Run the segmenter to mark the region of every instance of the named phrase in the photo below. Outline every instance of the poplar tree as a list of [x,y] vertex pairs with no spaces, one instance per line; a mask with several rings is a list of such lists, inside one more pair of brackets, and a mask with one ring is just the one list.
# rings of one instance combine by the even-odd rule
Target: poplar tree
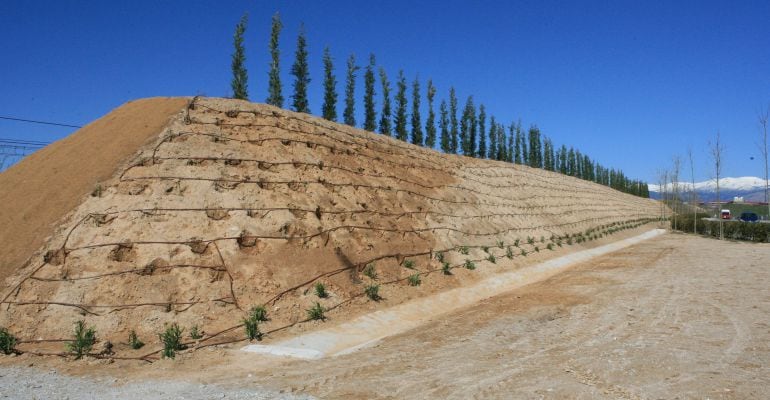
[[542,159],[542,151],[540,137],[540,132],[536,125],[532,125],[529,130],[529,154],[528,158],[529,162],[529,166],[535,168],[543,168]]
[[426,95],[428,103],[428,116],[426,122],[426,138],[425,145],[430,148],[435,147],[436,137],[435,114],[433,108],[434,98],[436,93],[436,89],[432,82],[432,80],[428,80],[427,85],[426,91]]
[[245,60],[245,51],[243,43],[243,38],[248,22],[248,14],[244,14],[236,26],[233,41],[234,48],[231,65],[232,71],[232,77],[231,86],[233,93],[233,98],[236,99],[248,100],[248,75],[246,67],[244,66]]
[[474,157],[475,155],[475,143],[476,125],[475,106],[473,100],[473,96],[468,96],[461,120],[460,129],[460,139],[462,150],[464,155]]
[[457,154],[459,145],[458,144],[458,123],[457,116],[458,106],[456,94],[455,90],[452,86],[450,89],[449,114],[450,112],[450,149],[453,154]]
[[355,88],[356,72],[359,68],[356,64],[355,59],[355,55],[351,54],[347,61],[346,89],[345,92],[345,107],[343,116],[345,125],[356,126],[355,117]]
[[[498,129],[501,135],[500,140],[502,142],[506,142],[509,144],[506,146],[502,146],[506,149],[504,157],[505,161],[512,163],[513,161],[513,132],[509,134],[506,140],[505,133],[505,129],[501,123],[500,125],[500,129]],[[521,124],[517,122],[516,127],[517,130],[521,129]]]
[[479,107],[478,124],[478,133],[479,137],[478,154],[478,158],[486,158],[487,154],[486,135],[486,126],[485,128],[486,120],[486,115],[485,106],[481,103]]
[[500,123],[498,131],[500,135],[499,141],[502,145],[501,159],[508,162],[513,162],[514,156],[514,133],[518,128],[519,124],[515,125],[511,124],[509,128],[509,133],[506,139],[505,127]]
[[375,94],[375,77],[374,73],[375,63],[375,58],[374,54],[370,54],[369,63],[366,68],[364,79],[365,87],[365,95],[364,99],[365,113],[364,129],[373,132],[376,128],[376,119],[375,102],[374,98]]
[[522,146],[522,136],[520,130],[512,130],[511,135],[515,135],[514,142],[514,163],[519,164],[523,163],[522,153],[523,155]]
[[295,54],[295,61],[292,67],[291,73],[295,76],[294,87],[294,93],[292,97],[294,111],[305,113],[310,113],[307,91],[309,84],[311,80],[309,74],[308,58],[307,43],[305,35],[304,25],[301,25],[297,41],[297,46]]
[[452,148],[451,145],[451,141],[449,129],[449,123],[447,105],[446,101],[442,100],[440,107],[440,117],[439,121],[440,131],[440,146],[442,151],[447,154],[451,153]]
[[383,106],[379,125],[380,133],[391,137],[391,113],[390,90],[390,85],[384,68],[380,68],[379,72],[383,93]]
[[284,99],[282,95],[282,89],[280,79],[279,59],[280,55],[279,48],[279,36],[282,25],[279,14],[277,13],[272,16],[272,23],[269,47],[271,58],[270,68],[269,70],[268,97],[266,103],[278,107],[283,107]]
[[583,156],[579,150],[575,150],[575,172],[576,172],[575,176],[579,178],[583,179]]
[[336,85],[337,83],[336,78],[333,72],[333,61],[328,46],[324,50],[323,60],[324,70],[324,100],[322,108],[322,118],[332,121],[336,121],[337,117],[336,105],[337,101]]
[[423,146],[424,144],[420,112],[420,91],[419,78],[416,77],[412,85],[412,113],[411,117],[412,133],[412,143],[418,145]]
[[560,160],[559,164],[560,164],[559,172],[566,175],[567,173],[567,158],[568,154],[567,149],[565,145],[562,145],[560,151]]
[[[497,124],[494,116],[490,116],[489,133],[489,144],[488,155],[487,153],[488,158],[493,160],[497,160],[497,145],[498,141],[497,134]],[[486,155],[479,150],[482,157]]]
[[549,138],[545,138],[543,148],[544,146],[543,154],[544,160],[543,164],[545,169],[549,171],[554,171],[554,161],[553,144]]
[[527,149],[527,139],[524,135],[524,131],[522,131],[521,126],[521,121],[516,123],[516,132],[521,138],[521,165],[529,165],[529,152]]
[[406,111],[407,105],[406,91],[407,85],[403,70],[399,70],[397,85],[397,91],[395,99],[396,103],[396,113],[394,117],[394,122],[396,137],[403,141],[408,141],[407,122],[407,115]]

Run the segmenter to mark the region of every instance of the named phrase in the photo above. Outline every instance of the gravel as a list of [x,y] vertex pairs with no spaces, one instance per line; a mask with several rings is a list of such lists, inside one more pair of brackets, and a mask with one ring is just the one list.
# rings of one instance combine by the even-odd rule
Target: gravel
[[116,378],[80,378],[63,375],[53,370],[46,371],[33,368],[11,367],[1,367],[0,372],[0,399],[131,399],[135,398],[148,399],[248,399],[252,400],[267,399],[313,399],[313,397],[302,395],[295,395],[257,388],[247,389],[226,388],[221,386],[168,380],[116,385]]

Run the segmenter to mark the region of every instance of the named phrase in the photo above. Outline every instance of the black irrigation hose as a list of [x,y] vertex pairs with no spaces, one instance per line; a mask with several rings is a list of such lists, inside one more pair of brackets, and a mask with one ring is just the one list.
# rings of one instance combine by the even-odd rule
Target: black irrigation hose
[[[648,222],[651,220],[641,218],[633,220],[618,221],[616,216],[606,216],[559,224],[547,225],[531,228],[513,228],[490,233],[466,232],[455,228],[441,227],[430,227],[407,230],[402,230],[391,228],[380,228],[365,226],[349,225],[337,226],[315,234],[300,236],[251,236],[257,238],[289,240],[298,239],[308,240],[325,235],[328,242],[330,233],[340,229],[354,230],[358,229],[375,230],[392,233],[400,233],[404,235],[408,233],[419,234],[423,232],[439,230],[446,230],[468,236],[483,236],[500,235],[511,231],[542,230],[552,233],[551,242],[554,243],[555,234],[549,228],[555,228],[581,225],[591,221],[596,222],[603,220],[614,220],[614,222],[592,227],[584,232],[591,238],[590,232],[594,232],[598,229],[604,229],[601,234],[609,234],[621,229],[640,226],[644,220]],[[128,308],[133,308],[145,306],[159,306],[168,307],[172,305],[186,305],[189,307],[206,302],[200,301],[182,302],[142,303],[119,305],[102,305],[47,302],[10,302],[6,300],[15,292],[17,296],[22,284],[28,280],[37,280],[50,281],[55,279],[50,279],[35,277],[35,274],[48,264],[45,262],[36,268],[13,289],[5,297],[0,303],[19,305],[59,305],[80,308],[83,312],[98,315],[88,309],[93,308],[112,308],[111,312],[117,311]],[[463,248],[478,248],[487,247],[487,252],[491,254],[493,247],[481,246],[455,246],[447,249],[436,251],[432,249],[426,252],[411,254],[392,254],[378,256],[371,260],[349,265],[339,269],[323,273],[293,288],[279,292],[263,304],[273,304],[292,291],[321,279],[354,269],[361,270],[365,264],[387,258],[397,258],[400,264],[407,257],[412,257],[428,255],[432,257],[435,252],[448,252]],[[122,212],[137,212],[152,213],[168,211],[203,211],[220,210],[224,208],[212,208],[208,209],[146,209],[117,211],[101,214],[89,214],[84,217],[69,230],[60,249],[63,253],[63,264],[66,264],[67,256],[71,251],[107,246],[124,246],[126,242],[118,243],[97,244],[71,248],[67,248],[67,243],[75,229],[91,218],[99,216],[103,219],[105,215],[115,215]],[[235,305],[237,309],[242,310],[238,303],[233,288],[234,280],[225,263],[217,242],[223,240],[236,240],[241,237],[224,237],[203,240],[197,239],[200,243],[205,243],[207,248],[212,243],[222,265],[209,266],[179,265],[158,267],[157,269],[166,268],[193,267],[209,269],[228,273],[232,303],[223,298],[213,300]],[[366,212],[397,216],[423,214],[428,215],[429,212],[419,211],[415,212],[387,213],[379,211],[361,210],[349,211],[343,210],[341,211],[321,211],[327,214],[349,214]],[[198,348],[213,345],[242,341],[243,339],[204,345],[199,344],[243,326],[242,324],[211,335],[198,342]],[[140,273],[145,269],[135,269],[99,275],[74,278],[68,280],[96,279],[108,276],[130,273]],[[537,176],[542,181],[550,182],[553,178],[545,174],[537,174],[524,170],[520,171],[511,165],[504,167],[488,167],[490,168],[509,169],[519,173]],[[184,241],[140,241],[131,243],[131,245],[154,244],[189,244],[196,240],[186,240]],[[413,154],[416,150],[406,145],[398,145],[381,140],[372,141],[385,146],[396,147]],[[168,135],[155,148],[153,155],[153,163],[164,158],[157,157],[157,152],[160,146],[168,140],[181,136],[179,135]],[[161,351],[159,350],[140,357],[106,357],[117,359],[135,359],[151,362],[150,357]],[[361,171],[356,171],[339,167],[327,167],[334,168],[366,176],[373,176],[399,180],[399,177],[361,174]],[[189,104],[185,118],[187,123],[194,123],[188,113],[196,107],[197,96]],[[363,296],[362,292],[327,309],[332,310]],[[294,209],[287,208],[261,209],[268,212],[280,209],[284,209],[292,211],[317,212],[321,209],[311,210]],[[267,332],[266,334],[272,333],[309,320],[305,319],[283,327],[276,328]],[[415,271],[419,275],[426,275],[436,272],[442,269],[434,269],[423,271]],[[445,216],[460,218],[480,218],[485,216],[455,216],[447,213]],[[324,127],[331,130],[342,133],[357,139],[356,136],[335,128]],[[401,278],[395,280],[381,283],[386,285],[401,282],[409,278]],[[421,156],[424,152],[417,156],[411,157],[428,162],[436,162]],[[549,213],[531,214],[526,215],[537,216],[552,215],[565,213]],[[407,182],[415,185],[433,189],[434,188],[417,182]],[[378,188],[373,186],[349,184],[343,186],[366,187]],[[555,186],[541,186],[545,188],[552,188],[559,187],[563,189],[569,185]],[[332,137],[327,134],[321,133],[321,135],[333,140],[341,141]],[[538,246],[535,244],[519,243],[519,239],[514,243],[522,245]],[[592,194],[595,192],[581,188],[579,189],[585,193]],[[355,142],[343,142],[354,147],[359,144]],[[123,171],[120,177],[123,181],[124,174],[134,166]],[[164,177],[140,178],[143,179],[167,179]],[[377,151],[369,147],[365,141],[363,146],[370,150]],[[445,164],[446,160],[441,157],[435,156],[439,160]],[[419,193],[401,190],[408,193],[419,196]],[[450,269],[461,267],[463,263],[450,267]],[[495,196],[477,191],[479,195]],[[274,140],[286,141],[286,138],[274,138]],[[488,259],[472,260],[479,263]],[[573,198],[584,200],[583,197],[573,196]],[[460,187],[452,187],[459,190],[468,189]],[[238,210],[256,210],[248,208],[241,208]],[[209,179],[213,181],[224,181],[221,179]],[[287,184],[304,182],[281,182]],[[568,205],[556,205],[552,207],[563,207]],[[509,247],[513,245],[503,243],[503,246]],[[338,151],[334,147],[329,146],[334,152]],[[305,135],[312,133],[297,131]],[[503,206],[491,202],[492,206]],[[214,109],[204,105],[200,105],[204,108]],[[248,112],[257,116],[258,112]],[[182,178],[170,178],[168,179],[182,180]],[[532,206],[530,209],[547,207],[538,207]],[[416,166],[416,168],[427,168],[429,167]],[[299,119],[293,118],[303,123],[307,123]],[[551,196],[553,197],[564,198],[564,196]],[[244,183],[245,181],[232,182],[235,183]],[[236,116],[240,113],[245,111],[237,111]],[[264,162],[260,160],[251,160],[258,162]],[[508,186],[507,188],[523,186]],[[228,138],[223,140],[237,140]],[[378,161],[385,161],[378,157]],[[296,166],[298,162],[291,162]],[[616,196],[617,200],[623,196]],[[629,198],[622,198],[627,202]],[[205,159],[214,159],[212,156]],[[582,230],[579,235],[582,239]],[[313,124],[317,126],[324,126],[319,124]],[[268,162],[272,165],[278,163]],[[442,213],[432,212],[437,215]],[[573,188],[578,189],[576,184]],[[495,243],[498,247],[500,242]],[[320,183],[318,182],[306,182],[310,183]],[[534,198],[543,196],[532,196]],[[25,341],[26,344],[32,341]],[[34,352],[27,352],[34,355]],[[290,164],[286,162],[280,164]],[[463,204],[473,204],[467,202]],[[97,225],[101,224],[97,220]],[[252,141],[243,141],[249,143]],[[217,159],[228,160],[224,158]]]
[[[208,133],[188,132],[182,132],[168,136],[156,146],[152,159],[155,160],[162,160],[162,157],[157,157],[157,152],[163,143],[172,143],[168,141],[176,138],[193,135],[210,137],[224,142],[231,141],[246,144],[262,145],[266,141],[279,141],[285,144],[289,143],[298,143],[315,146],[327,147],[333,152],[340,151],[337,148],[306,140],[288,139],[284,137],[274,137],[246,140],[231,138],[224,138],[220,135]],[[570,189],[570,191],[578,193],[588,193],[592,194],[596,191],[585,189],[585,185],[574,185],[561,182],[551,185],[540,185],[536,183],[507,185],[491,185],[487,182],[465,176],[461,177],[463,178],[484,185],[499,188],[517,188],[521,187],[551,189]],[[353,153],[357,158],[369,158],[377,162],[381,162],[405,168],[412,168],[434,170],[442,173],[447,174],[446,170],[441,168],[414,164],[405,164],[370,156],[360,153]],[[522,175],[535,175],[539,181],[550,182],[557,178],[529,172],[531,171],[521,170]],[[460,186],[447,185],[436,186],[437,187],[474,191],[476,190]],[[273,164],[276,162],[266,161],[262,161],[266,164]],[[413,184],[420,185],[424,185],[411,181],[407,181]],[[129,169],[140,166],[142,165],[132,165]],[[227,160],[229,158],[224,157],[219,157],[219,159]],[[299,164],[299,162],[290,162],[293,164]],[[615,198],[620,199],[620,196],[615,195]],[[238,160],[238,158],[230,158],[232,160]],[[451,177],[455,175],[447,175]]]
[[[382,140],[380,136],[376,135],[363,140],[357,135],[340,129],[334,124],[323,124],[313,121],[309,121],[284,113],[283,115],[276,112],[264,113],[254,110],[250,111],[242,110],[232,110],[224,111],[216,109],[212,107],[200,104],[201,107],[215,112],[228,114],[228,117],[237,117],[240,113],[253,114],[255,117],[272,118],[280,117],[286,119],[293,120],[298,123],[323,128],[330,131],[346,135],[354,139],[359,140],[359,142],[342,142],[351,145],[359,144],[367,148],[369,143],[377,143],[387,147],[395,147],[402,151],[398,153],[388,152],[388,154],[399,155],[403,155],[404,152],[424,154],[434,157],[433,161],[419,156],[415,157],[427,162],[434,162],[437,160],[446,162],[445,156],[430,152],[420,151],[416,147],[403,144],[390,142]],[[256,126],[275,127],[277,124],[230,124],[212,123],[218,126]],[[501,167],[485,166],[469,166],[460,164],[460,168],[471,169],[492,169]],[[282,130],[304,134],[315,134],[296,130],[288,127],[281,127]],[[516,170],[512,164],[501,168]],[[607,187],[606,186],[596,182],[586,180],[584,181]],[[188,113],[187,123],[195,123],[189,117]],[[329,137],[323,131],[320,135]],[[627,192],[623,194],[633,196]],[[211,123],[200,123],[203,124],[213,124]]]

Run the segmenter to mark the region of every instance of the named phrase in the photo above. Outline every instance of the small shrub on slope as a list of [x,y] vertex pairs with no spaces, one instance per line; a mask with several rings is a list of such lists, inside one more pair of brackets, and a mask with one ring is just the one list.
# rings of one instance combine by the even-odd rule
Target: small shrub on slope
[[365,266],[365,267],[363,271],[363,274],[373,280],[377,280],[377,274],[374,263],[370,263]]
[[138,337],[135,331],[131,330],[129,333],[128,343],[131,348],[135,350],[140,348],[144,346],[144,344]]
[[72,341],[66,344],[68,351],[74,354],[76,359],[80,359],[84,355],[88,354],[91,350],[96,341],[96,334],[94,328],[86,328],[84,321],[81,320],[76,322]]
[[320,282],[319,282],[314,285],[315,294],[320,298],[325,298],[329,297],[327,292],[324,284]]
[[374,301],[379,301],[381,298],[379,294],[379,287],[381,287],[377,284],[373,284],[371,285],[367,285],[364,290],[365,293],[367,297]]
[[449,263],[450,262],[443,262],[442,267],[442,271],[444,275],[451,275],[451,267]]
[[183,330],[177,323],[173,323],[172,325],[167,327],[165,331],[158,336],[163,344],[162,357],[165,358],[175,358],[176,352],[185,349],[185,346],[181,342]]
[[325,320],[324,309],[321,305],[320,303],[316,302],[313,307],[307,310],[308,318],[312,320]]
[[17,342],[17,338],[13,335],[5,328],[0,327],[0,351],[7,355],[15,352],[15,346]]

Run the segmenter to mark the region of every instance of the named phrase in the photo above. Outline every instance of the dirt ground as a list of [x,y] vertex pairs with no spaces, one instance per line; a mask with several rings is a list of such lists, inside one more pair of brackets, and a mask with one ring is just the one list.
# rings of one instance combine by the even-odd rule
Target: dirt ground
[[[235,349],[211,349],[152,364],[105,364],[99,361],[68,362],[55,359],[49,363],[65,372],[104,376],[119,376],[117,383],[134,382],[161,377],[229,388],[265,390],[339,399],[370,398],[584,398],[657,399],[662,398],[765,399],[770,382],[770,288],[770,245],[735,243],[670,233],[581,265],[548,280],[484,301],[473,307],[439,318],[421,328],[383,340],[374,346],[347,355],[314,361],[287,360],[239,352]],[[20,364],[39,359],[25,356],[1,359],[3,363]]]
[[[158,334],[172,324],[205,332],[202,343],[212,345],[245,340],[241,323],[253,306],[266,306],[270,320],[261,325],[267,340],[315,328],[306,311],[318,302],[335,322],[449,289],[466,286],[497,272],[509,270],[622,237],[636,229],[651,229],[661,210],[658,202],[618,192],[602,185],[540,169],[508,163],[450,155],[300,113],[232,99],[200,98],[167,100],[182,111],[157,119],[156,133],[123,148],[130,160],[123,160],[104,146],[105,166],[114,169],[111,179],[99,180],[101,191],[80,193],[80,203],[36,252],[27,247],[32,262],[18,267],[3,285],[0,273],[0,324],[19,338],[19,351],[59,355],[77,320],[95,328],[101,345],[113,343],[111,357],[158,360],[161,345]],[[92,124],[99,138],[133,136],[119,132],[146,126],[149,113],[144,108],[125,106]],[[148,345],[137,351],[124,343],[132,329]],[[364,288],[379,285],[380,301],[369,301]],[[59,183],[76,184],[70,170],[61,167]],[[19,240],[0,242],[0,258],[7,249],[16,251]],[[34,204],[37,210],[61,209],[52,200]],[[27,225],[15,220],[5,224],[9,235]],[[322,299],[315,294],[314,284],[323,284],[330,295]],[[34,227],[46,225],[42,219],[27,221]],[[64,148],[75,153],[79,147],[62,142]],[[410,277],[420,279],[419,287],[408,284]],[[25,196],[16,196],[14,204],[25,204]],[[445,261],[452,274],[441,273]],[[473,262],[476,270],[463,268]],[[368,265],[375,273],[363,273]]]

